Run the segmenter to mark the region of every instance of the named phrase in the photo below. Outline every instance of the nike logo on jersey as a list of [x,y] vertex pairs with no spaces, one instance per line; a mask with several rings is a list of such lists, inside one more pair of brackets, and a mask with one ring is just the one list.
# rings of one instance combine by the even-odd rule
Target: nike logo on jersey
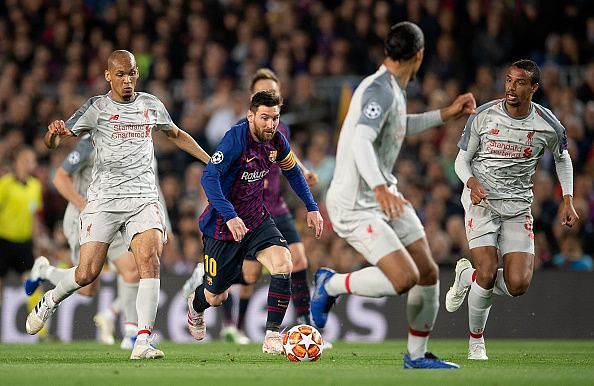
[[256,159],[256,156],[249,158],[246,159],[246,163],[249,163],[255,159]]
[[286,241],[286,240],[281,238],[280,241],[281,242],[285,243]]

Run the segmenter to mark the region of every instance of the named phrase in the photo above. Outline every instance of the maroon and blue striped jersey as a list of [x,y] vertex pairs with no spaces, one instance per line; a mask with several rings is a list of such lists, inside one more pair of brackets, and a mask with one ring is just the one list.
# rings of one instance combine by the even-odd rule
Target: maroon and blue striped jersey
[[319,211],[307,184],[284,135],[279,132],[268,142],[258,142],[252,138],[247,120],[242,120],[226,133],[206,167],[201,181],[209,202],[199,219],[200,228],[205,235],[220,240],[234,240],[225,222],[239,216],[249,230],[254,229],[270,216],[264,202],[264,179],[277,164],[289,181],[292,188],[306,205],[308,211]]
[[[275,217],[289,213],[289,209],[286,204],[281,194],[281,188],[280,177],[281,171],[278,165],[273,165],[265,179],[264,203],[271,216]],[[278,131],[285,136],[286,140],[290,140],[290,131],[287,125],[282,122],[280,122],[278,126]]]

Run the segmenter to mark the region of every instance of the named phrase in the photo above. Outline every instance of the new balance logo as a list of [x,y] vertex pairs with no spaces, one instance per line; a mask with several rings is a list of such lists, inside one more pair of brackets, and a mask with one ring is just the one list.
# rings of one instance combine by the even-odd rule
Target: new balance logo
[[109,119],[110,121],[114,121],[115,119],[115,121],[119,120],[119,114],[113,114],[115,115],[111,115]]

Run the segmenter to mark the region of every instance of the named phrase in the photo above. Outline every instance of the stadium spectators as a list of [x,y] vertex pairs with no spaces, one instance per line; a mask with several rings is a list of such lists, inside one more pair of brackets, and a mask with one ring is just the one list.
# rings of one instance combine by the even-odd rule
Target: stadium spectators
[[[459,93],[471,90],[479,103],[501,96],[502,68],[518,58],[534,59],[543,69],[542,91],[535,95],[535,101],[549,107],[567,127],[576,176],[576,208],[580,216],[576,237],[585,254],[594,255],[594,28],[594,3],[586,1],[550,2],[541,0],[485,1],[420,0],[412,2],[368,1],[288,1],[206,0],[180,1],[154,0],[147,3],[133,0],[71,1],[7,0],[0,2],[0,175],[8,172],[10,150],[18,143],[33,145],[40,163],[35,175],[43,182],[46,233],[35,246],[54,257],[64,252],[64,238],[54,237],[65,207],[48,180],[65,153],[48,155],[40,140],[49,121],[69,115],[90,96],[108,91],[103,76],[103,64],[113,49],[129,49],[136,55],[140,70],[139,89],[158,95],[175,120],[202,144],[206,144],[207,122],[216,122],[218,109],[233,107],[233,94],[246,93],[248,78],[259,66],[269,66],[279,74],[286,102],[282,118],[293,128],[293,146],[304,162],[328,166],[336,147],[335,141],[350,93],[359,80],[373,71],[383,56],[382,41],[391,23],[407,19],[418,23],[426,34],[426,58],[418,80],[407,88],[410,113],[446,106]],[[440,264],[450,264],[468,250],[460,236],[461,214],[456,208],[461,187],[453,173],[456,144],[464,122],[457,122],[446,130],[434,130],[406,140],[405,151],[396,166],[399,185],[422,217],[427,219],[429,238]],[[155,143],[163,184],[171,184],[170,211],[177,240],[165,251],[163,269],[184,272],[195,262],[200,244],[190,240],[198,234],[196,219],[205,203],[199,184],[200,167],[162,141]],[[536,251],[542,267],[554,267],[551,258],[560,251],[559,235],[554,231],[557,213],[550,210],[560,202],[560,188],[555,182],[535,182]],[[345,248],[330,231],[308,254],[322,260],[324,265],[352,271],[362,260],[348,253],[353,268],[338,261]],[[544,155],[537,179],[556,181],[551,156]],[[314,144],[319,127],[326,127],[330,144]]]

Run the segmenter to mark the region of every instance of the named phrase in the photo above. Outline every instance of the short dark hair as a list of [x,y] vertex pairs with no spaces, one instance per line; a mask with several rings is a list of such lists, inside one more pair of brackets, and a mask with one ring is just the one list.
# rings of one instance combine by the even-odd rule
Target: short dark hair
[[391,27],[384,44],[386,55],[394,60],[407,60],[411,58],[420,50],[424,47],[424,36],[422,30],[415,24],[411,22],[405,21],[396,24]]
[[531,84],[535,84],[540,83],[540,78],[541,74],[539,66],[535,62],[531,60],[526,59],[522,59],[513,63],[511,66],[519,68],[528,71],[530,75]]
[[263,90],[265,91],[260,91],[254,94],[251,99],[250,106],[250,110],[255,113],[261,105],[271,107],[277,106],[282,107],[282,97],[277,93],[273,90]]
[[253,92],[254,87],[257,82],[261,80],[271,80],[275,82],[280,85],[280,82],[277,76],[271,69],[267,68],[259,68],[253,76],[250,83],[250,92]]

